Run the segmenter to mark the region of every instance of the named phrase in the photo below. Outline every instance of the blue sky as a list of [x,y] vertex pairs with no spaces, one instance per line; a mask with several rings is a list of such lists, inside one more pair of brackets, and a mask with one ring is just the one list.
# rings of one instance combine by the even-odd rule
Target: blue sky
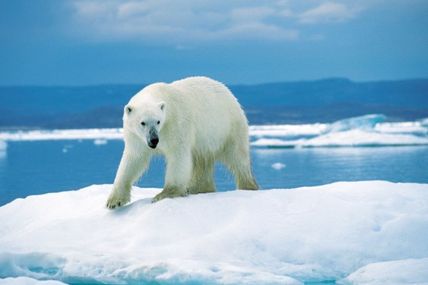
[[169,81],[192,75],[206,75],[228,83],[254,83],[290,80],[307,80],[331,77],[347,77],[357,81],[428,77],[428,2],[420,0],[375,0],[347,1],[299,0],[230,1],[189,0],[185,1],[165,0],[132,1],[126,0],[71,0],[67,1],[51,0],[16,0],[0,2],[0,85],[73,85],[127,83],[149,83],[155,81]]

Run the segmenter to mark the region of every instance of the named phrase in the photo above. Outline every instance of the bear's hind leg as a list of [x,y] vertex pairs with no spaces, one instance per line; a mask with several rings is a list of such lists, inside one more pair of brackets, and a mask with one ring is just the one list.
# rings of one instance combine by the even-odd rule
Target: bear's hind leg
[[237,188],[243,190],[258,190],[259,188],[254,178],[252,173],[250,159],[248,141],[247,143],[243,143],[238,140],[230,143],[226,144],[222,159],[223,163],[231,170],[235,177]]
[[195,154],[197,155],[193,155],[193,166],[192,177],[188,191],[191,194],[204,193],[215,192],[215,185],[213,177],[214,165],[214,159],[210,157],[199,155]]
[[258,190],[259,188],[253,176],[251,169],[250,163],[249,161],[247,162],[240,162],[242,163],[237,162],[233,163],[230,167],[235,176],[237,188],[243,190]]

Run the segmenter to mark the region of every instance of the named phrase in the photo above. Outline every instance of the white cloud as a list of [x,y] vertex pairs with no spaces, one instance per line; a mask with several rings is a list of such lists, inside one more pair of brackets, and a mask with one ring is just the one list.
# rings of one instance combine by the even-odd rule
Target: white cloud
[[100,40],[131,39],[159,42],[169,42],[175,45],[187,44],[197,41],[232,40],[236,39],[289,41],[298,39],[302,33],[298,30],[299,23],[337,22],[347,20],[355,16],[356,11],[343,4],[315,0],[316,7],[308,7],[298,12],[302,2],[295,1],[273,0],[262,0],[249,2],[244,0],[226,1],[192,0],[183,1],[167,0],[147,0],[143,1],[129,0],[75,0],[72,4],[74,13],[75,29],[79,34],[87,33],[89,37]]
[[230,16],[235,20],[239,22],[240,21],[244,22],[253,21],[259,21],[265,19],[265,18],[274,16],[276,12],[275,9],[274,9],[270,7],[259,6],[255,7],[242,7],[234,9],[230,12]]
[[345,21],[351,19],[356,16],[360,9],[350,7],[342,3],[325,2],[314,8],[308,10],[302,13],[298,16],[299,22],[307,24],[327,22],[338,22]]
[[120,4],[117,8],[118,17],[132,17],[137,15],[141,15],[145,13],[149,12],[149,6],[144,2],[139,2],[134,1],[130,2],[126,2],[122,4]]
[[282,40],[294,40],[298,38],[299,34],[298,30],[288,29],[283,29],[275,25],[271,25],[258,22],[251,22],[247,23],[242,23],[238,25],[233,26],[218,32],[214,34],[217,39],[227,38],[228,39],[253,39]]

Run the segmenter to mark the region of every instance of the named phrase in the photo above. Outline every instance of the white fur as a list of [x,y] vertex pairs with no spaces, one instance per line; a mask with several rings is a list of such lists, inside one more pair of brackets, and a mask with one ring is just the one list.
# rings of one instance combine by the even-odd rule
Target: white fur
[[[132,185],[142,174],[146,169],[153,154],[161,154],[165,156],[167,163],[164,190],[153,199],[155,201],[168,197],[184,196],[190,193],[215,192],[213,176],[214,162],[218,160],[224,163],[235,175],[238,189],[256,190],[258,187],[251,172],[249,153],[248,128],[247,120],[239,104],[228,88],[221,83],[205,77],[191,77],[168,84],[164,83],[156,83],[146,87],[135,95],[125,107],[123,120],[124,126],[125,149],[115,178],[113,190],[107,202],[107,207],[112,208],[126,204],[130,199],[130,190]],[[155,149],[149,147],[148,142],[154,133],[158,135],[159,141]]]

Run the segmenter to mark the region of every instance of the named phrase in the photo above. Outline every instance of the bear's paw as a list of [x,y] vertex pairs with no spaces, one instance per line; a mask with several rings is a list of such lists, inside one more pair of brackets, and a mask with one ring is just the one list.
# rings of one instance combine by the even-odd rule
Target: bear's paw
[[129,202],[130,200],[130,196],[123,195],[119,195],[115,193],[112,193],[108,199],[106,205],[107,208],[112,209],[123,206]]
[[181,189],[178,187],[174,187],[168,186],[163,189],[163,191],[156,195],[152,200],[153,203],[161,200],[167,198],[183,197],[188,195],[187,191],[185,189]]

